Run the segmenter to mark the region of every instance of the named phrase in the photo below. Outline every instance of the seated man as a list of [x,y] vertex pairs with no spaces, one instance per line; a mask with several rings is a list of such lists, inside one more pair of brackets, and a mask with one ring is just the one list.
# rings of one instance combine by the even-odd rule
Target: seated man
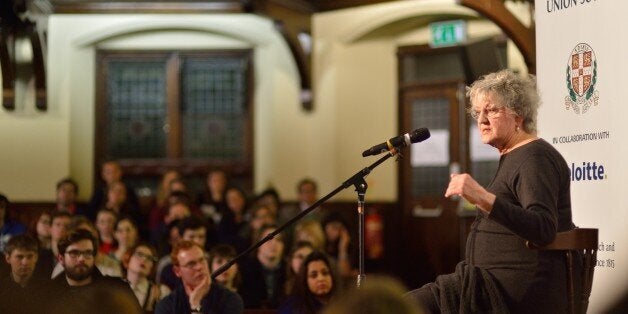
[[10,265],[11,271],[9,275],[0,279],[0,313],[34,313],[43,312],[45,306],[42,301],[46,299],[44,295],[46,291],[46,286],[50,283],[50,279],[34,278],[33,274],[38,257],[38,241],[29,235],[18,235],[11,238],[7,244],[5,255],[6,262]]
[[64,178],[57,182],[56,187],[56,203],[55,210],[63,212],[67,212],[73,215],[87,215],[88,211],[84,208],[78,206],[77,201],[77,197],[79,192],[79,188],[77,183],[73,179],[69,178]]
[[199,245],[191,241],[182,240],[176,245],[171,254],[172,259],[176,276],[180,278],[182,282],[172,293],[158,303],[155,312],[156,314],[193,313],[243,313],[243,304],[241,299],[237,294],[222,286],[212,282],[207,259],[204,249]]
[[97,240],[90,231],[82,229],[75,229],[59,242],[58,247],[59,253],[58,258],[60,264],[64,266],[64,271],[53,280],[53,286],[52,307],[53,313],[65,313],[69,312],[84,313],[104,312],[117,313],[142,313],[141,308],[134,294],[127,283],[119,278],[103,276],[95,266],[95,258],[97,251]]
[[[180,221],[177,226],[177,229],[181,240],[191,241],[204,248],[206,247],[207,226],[202,218],[191,216]],[[172,290],[174,290],[180,281],[173,271],[172,261],[169,255],[165,255],[159,263],[162,267],[159,271],[157,279],[158,283],[166,285]]]

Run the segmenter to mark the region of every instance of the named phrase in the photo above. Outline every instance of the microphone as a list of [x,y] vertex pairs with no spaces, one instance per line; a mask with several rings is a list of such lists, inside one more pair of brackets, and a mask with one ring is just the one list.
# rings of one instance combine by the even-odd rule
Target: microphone
[[390,139],[386,142],[376,145],[364,151],[362,154],[363,157],[374,155],[393,150],[394,148],[398,148],[408,146],[414,143],[420,142],[425,140],[429,138],[430,136],[429,130],[426,128],[420,128],[415,130],[410,133],[403,134],[396,137]]

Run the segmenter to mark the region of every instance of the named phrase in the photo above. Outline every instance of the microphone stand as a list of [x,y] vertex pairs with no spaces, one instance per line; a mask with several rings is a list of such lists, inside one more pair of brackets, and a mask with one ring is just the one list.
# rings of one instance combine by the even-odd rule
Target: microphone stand
[[342,190],[354,185],[358,194],[358,212],[359,218],[358,222],[359,262],[359,273],[355,284],[359,288],[365,277],[364,264],[364,233],[365,195],[368,186],[364,178],[375,168],[389,158],[399,153],[398,148],[393,148],[386,154],[369,166],[359,171],[331,192],[317,201],[305,210],[298,214],[266,236],[251,246],[234,258],[214,271],[210,276],[214,279],[238,261],[262,245],[305,216]]

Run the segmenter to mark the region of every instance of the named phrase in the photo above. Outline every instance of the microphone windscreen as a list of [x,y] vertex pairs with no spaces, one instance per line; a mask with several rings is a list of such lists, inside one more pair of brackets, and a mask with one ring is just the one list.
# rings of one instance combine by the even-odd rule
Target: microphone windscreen
[[429,138],[430,137],[430,133],[428,129],[426,128],[420,128],[413,131],[410,135],[411,144],[412,143],[417,143],[425,140]]

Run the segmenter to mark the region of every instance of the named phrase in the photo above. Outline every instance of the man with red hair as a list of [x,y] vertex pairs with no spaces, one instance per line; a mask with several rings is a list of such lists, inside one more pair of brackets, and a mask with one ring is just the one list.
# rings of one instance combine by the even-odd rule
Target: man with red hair
[[237,294],[222,286],[212,282],[210,274],[207,256],[203,248],[198,244],[191,241],[181,240],[175,247],[171,253],[171,257],[173,262],[175,275],[181,279],[182,283],[169,295],[158,303],[155,312],[157,314],[180,313],[243,313],[243,303],[241,298]]

